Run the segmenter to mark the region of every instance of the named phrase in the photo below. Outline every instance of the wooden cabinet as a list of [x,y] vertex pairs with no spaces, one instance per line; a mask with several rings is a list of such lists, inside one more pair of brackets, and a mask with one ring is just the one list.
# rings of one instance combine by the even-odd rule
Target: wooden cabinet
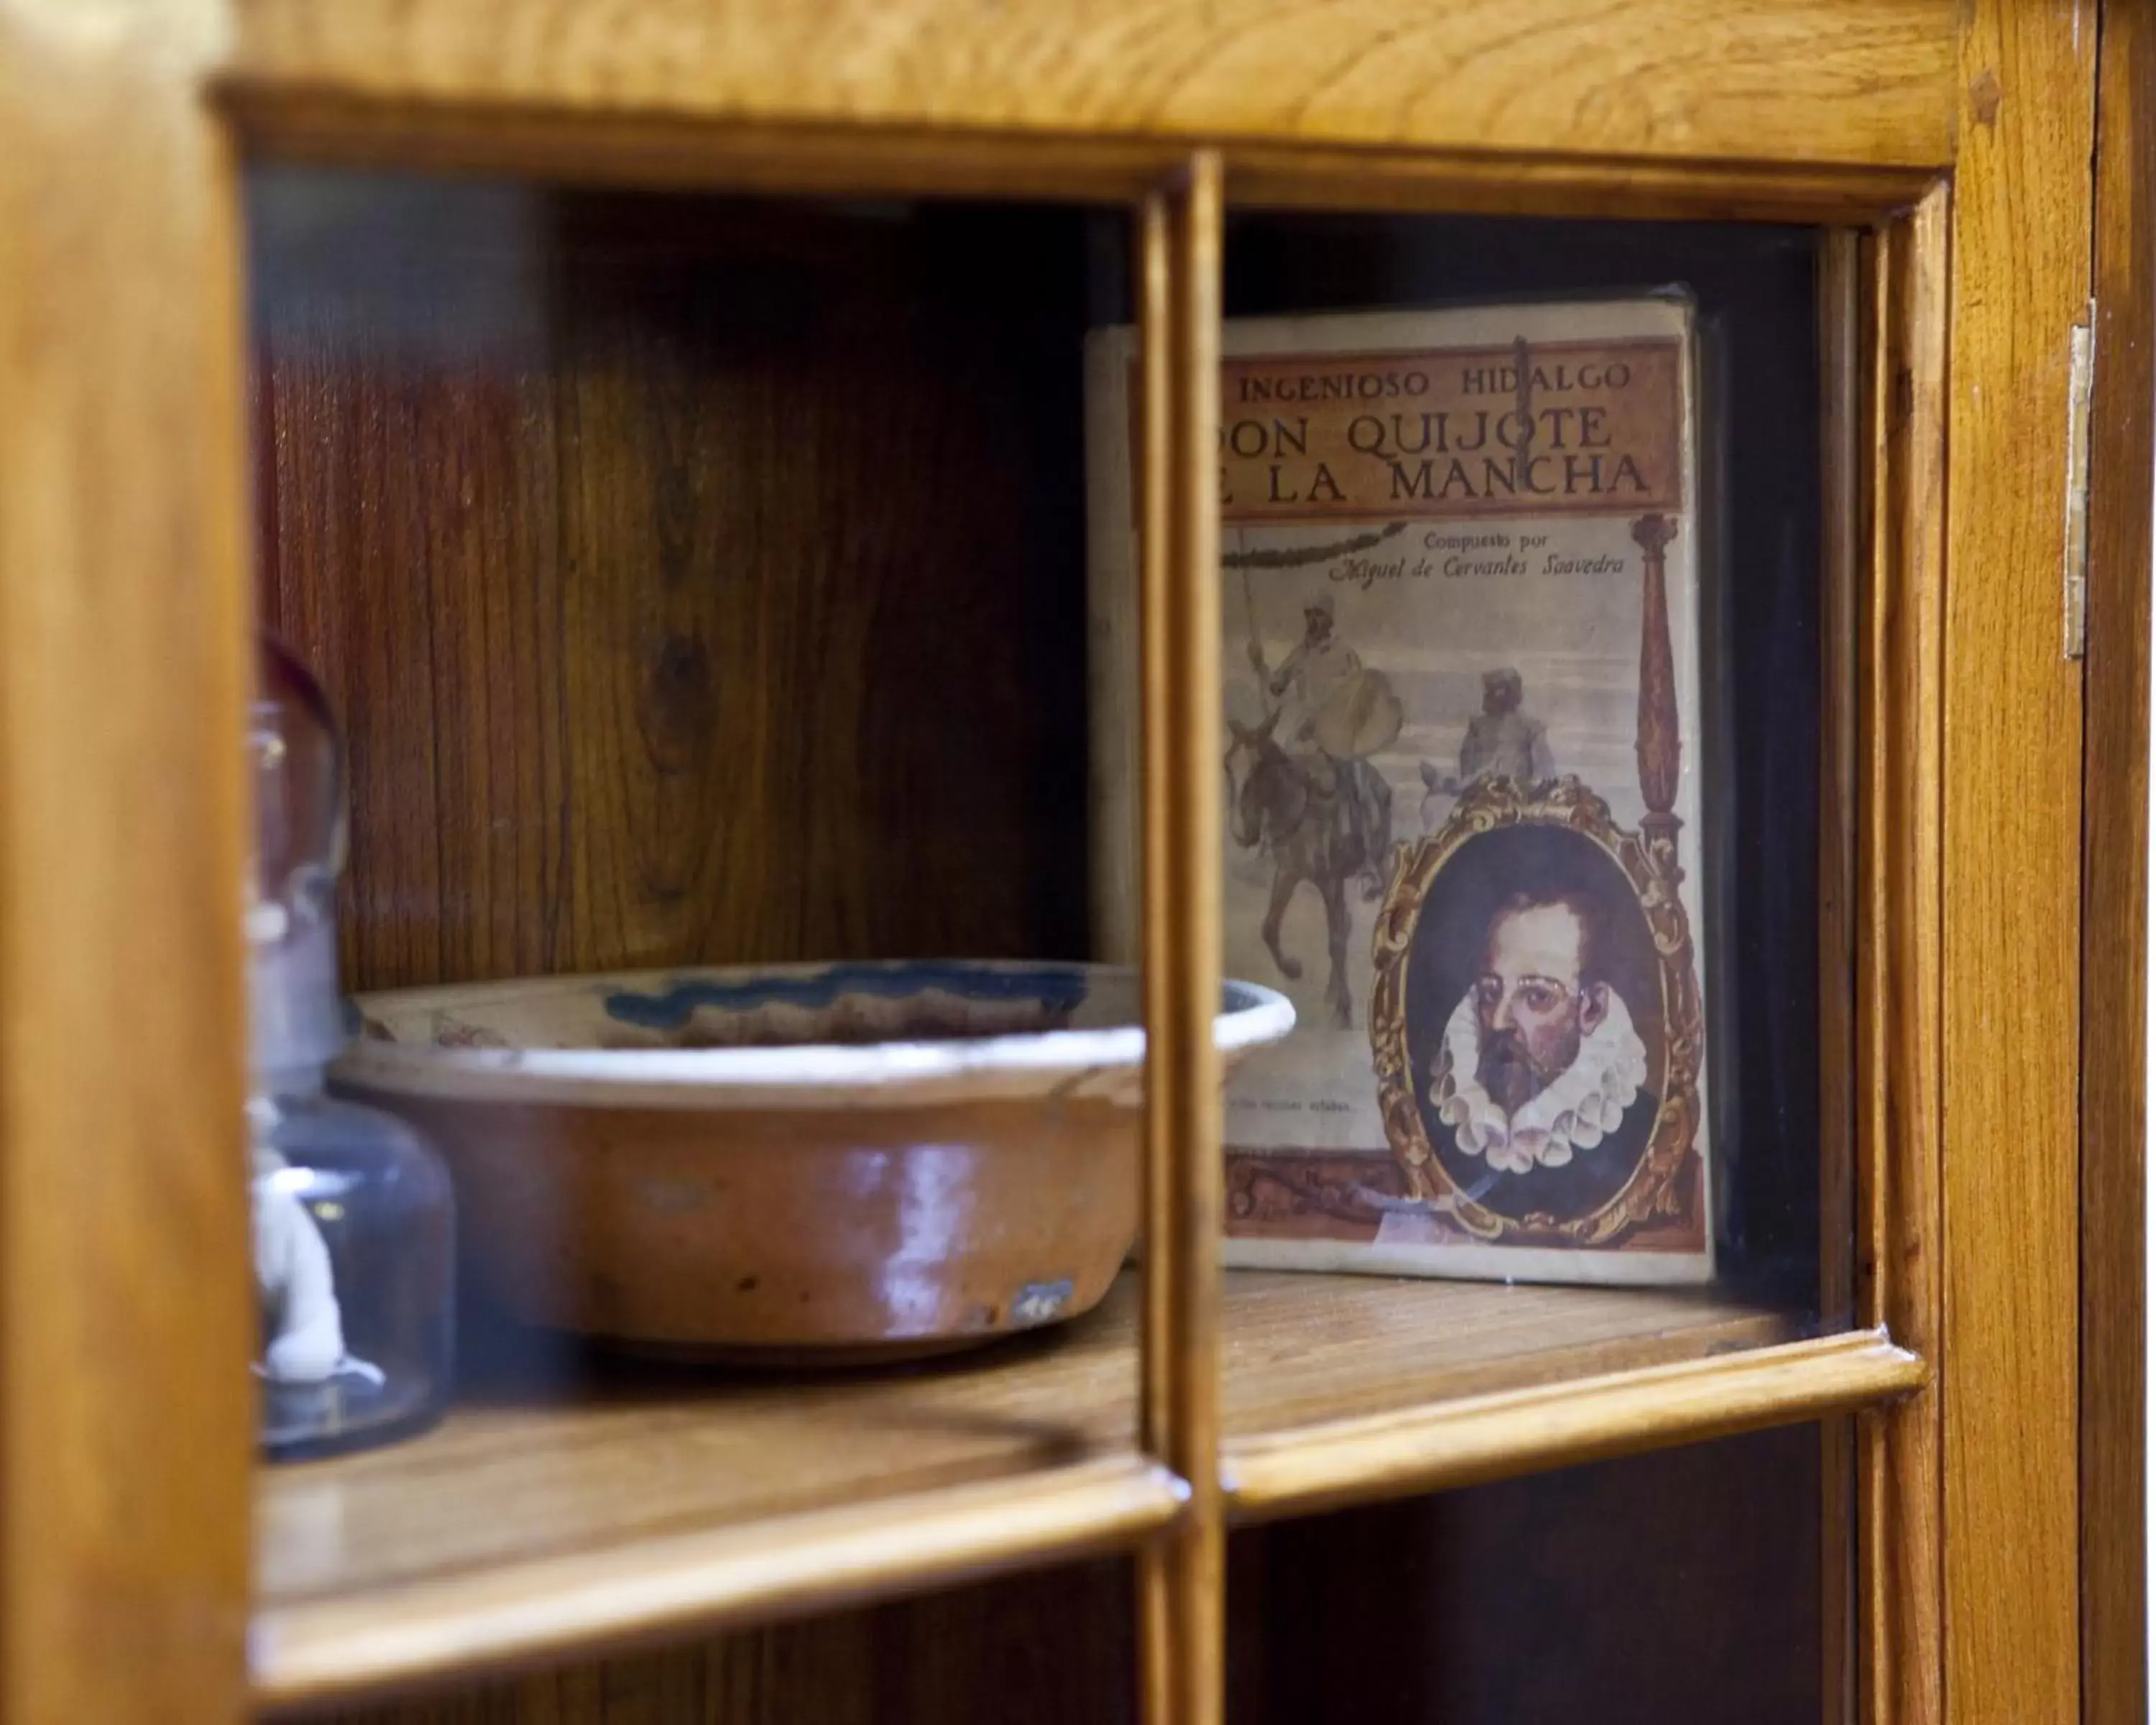
[[[0,0],[0,1712],[11,1721],[213,1725],[261,1709],[391,1722],[1445,1719],[2126,1721],[2143,1712],[2142,1050],[2155,33],[2132,0],[1350,4],[509,0]],[[1784,559],[1716,669],[1744,737],[1786,737],[1742,863],[1780,954],[1732,985],[1783,991],[1743,1034],[1785,1092],[1758,1101],[1752,1249],[1707,1291],[1518,1286],[1219,1270],[1220,656],[1215,449],[1223,313],[1707,280],[1755,360],[1726,402],[1733,561]],[[237,890],[249,830],[239,742],[254,622],[274,624],[319,670],[352,734],[354,832],[343,962],[356,988],[737,958],[1087,953],[1084,334],[1137,324],[1149,1250],[1098,1312],[1061,1337],[898,1374],[753,1380],[628,1372],[482,1330],[449,1424],[401,1448],[278,1471],[254,1465],[241,1117],[247,1042]]]

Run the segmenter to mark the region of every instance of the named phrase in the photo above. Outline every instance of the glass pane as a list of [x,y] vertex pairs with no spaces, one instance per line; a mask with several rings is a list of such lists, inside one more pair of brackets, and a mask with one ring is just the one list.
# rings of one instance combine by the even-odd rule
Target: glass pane
[[[644,196],[260,167],[249,183],[262,621],[289,649],[292,696],[262,719],[262,775],[304,817],[303,854],[264,874],[254,896],[259,1029],[287,1026],[290,1059],[257,1061],[263,1111],[258,1212],[288,1249],[262,1261],[264,1392],[287,1455],[410,1439],[382,1456],[280,1471],[264,1490],[261,1589],[279,1607],[489,1573],[557,1553],[1127,1453],[1132,1434],[1140,1039],[1132,978],[1090,968],[1084,350],[1089,327],[1127,318],[1128,216],[1082,208]],[[410,1363],[389,1342],[443,1315],[441,1166],[454,1189],[459,1266],[454,1376],[429,1358],[421,1399],[449,1427],[411,1438]],[[860,1371],[948,1354],[920,1372]]]
[[[255,877],[258,1180],[265,1399],[285,1456],[407,1439],[402,1458],[279,1469],[262,1497],[260,1588],[279,1611],[462,1586],[562,1553],[1127,1453],[1134,1428],[1137,1054],[1129,964],[1136,957],[1135,470],[1127,213],[1075,208],[648,196],[261,167],[250,182],[262,619],[285,644],[257,723],[262,807],[292,815]],[[1384,391],[1398,352],[1481,353],[1475,404],[1383,432],[1476,445],[1463,485],[1507,497],[1456,520],[1450,466],[1402,470],[1403,508],[1340,515],[1291,442],[1358,433],[1323,400],[1330,365],[1232,352],[1224,492],[1227,973],[1223,1035],[1261,1042],[1300,1012],[1296,1040],[1240,1070],[1230,1091],[1225,1404],[1231,1439],[1482,1391],[1781,1341],[1847,1321],[1846,1127],[1823,1103],[1849,1057],[1819,1026],[1845,975],[1822,964],[1821,761],[1845,729],[1821,521],[1821,238],[1807,231],[1238,215],[1229,235],[1230,351],[1257,319],[1318,313]],[[1547,839],[1560,791],[1586,854],[1504,855],[1460,811]],[[1545,484],[1637,490],[1550,525],[1513,506]],[[447,1189],[456,1209],[454,1365],[405,1347],[441,1333]],[[983,1037],[1052,1083],[974,1098]],[[957,1086],[887,1119],[860,1089],[927,1075]],[[1502,341],[1445,324],[1407,345],[1358,317],[1514,321]],[[1637,384],[1661,404],[1625,412],[1566,395]],[[1495,461],[1506,413],[1551,439]]]
[[[1231,1081],[1227,1120],[1229,1262],[1250,1271],[1348,1271],[1426,1280],[1311,1296],[1271,1275],[1230,1277],[1230,1358],[1268,1351],[1291,1304],[1322,1296],[1365,1362],[1360,1383],[1331,1348],[1286,1368],[1332,1379],[1337,1413],[1795,1337],[1847,1322],[1849,1251],[1845,1038],[1822,1045],[1822,1014],[1849,989],[1833,834],[1846,833],[1823,767],[1848,729],[1845,573],[1830,567],[1822,477],[1823,352],[1828,343],[1827,236],[1796,228],[1235,213],[1228,230],[1220,492],[1228,814],[1223,874],[1226,971],[1287,993],[1298,1026]],[[1278,1425],[1254,1403],[1244,1429]]]
[[[1526,1725],[1577,1718],[1625,1725],[1834,1725],[1849,1720],[1846,1620],[1849,1574],[1845,1421],[1750,1436],[1235,1532],[1229,1547],[1228,1725],[1293,1725],[1349,1718],[1372,1725]],[[1101,1561],[557,1672],[492,1682],[443,1707],[443,1717],[620,1721],[753,1718],[867,1725],[1003,1725],[1009,1720],[1137,1725],[1135,1604],[1128,1563]],[[351,1714],[352,1725],[413,1725],[403,1707]]]
[[1505,1725],[1585,1718],[1604,1725],[1810,1725],[1847,1719],[1850,1520],[1844,1426],[1797,1427],[1296,1522],[1238,1535],[1231,1559],[1230,1715],[1242,1725],[1341,1717],[1374,1725]]

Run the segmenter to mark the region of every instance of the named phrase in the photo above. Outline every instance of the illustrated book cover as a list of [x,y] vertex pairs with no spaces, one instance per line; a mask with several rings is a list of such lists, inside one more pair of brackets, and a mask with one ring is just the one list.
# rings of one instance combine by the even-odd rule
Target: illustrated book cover
[[[1226,1099],[1227,1262],[1245,1266],[1594,1282],[1676,1283],[1712,1276],[1715,1154],[1709,1128],[1702,789],[1697,382],[1692,308],[1678,295],[1231,321],[1223,329],[1220,449],[1224,973],[1286,991],[1299,1012],[1294,1034],[1239,1071]],[[1098,331],[1086,355],[1097,942],[1106,957],[1134,961],[1138,946],[1135,334]]]

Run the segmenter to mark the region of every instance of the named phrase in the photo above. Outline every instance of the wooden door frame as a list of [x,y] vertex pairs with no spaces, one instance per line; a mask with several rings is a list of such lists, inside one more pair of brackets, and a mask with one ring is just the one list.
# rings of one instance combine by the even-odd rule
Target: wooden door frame
[[[249,616],[236,162],[220,100],[244,96],[296,136],[342,73],[307,56],[396,30],[408,6],[352,0],[331,32],[298,0],[167,0],[116,8],[68,0],[0,0],[0,326],[9,382],[0,444],[0,1712],[12,1721],[228,1722],[244,1714],[252,1396],[235,1363],[252,1351],[239,1122],[244,1035],[236,892],[246,822],[239,744]],[[2124,1212],[2084,1206],[2121,1178],[2138,1201],[2139,1144],[2125,1150],[2129,1097],[2096,1069],[2117,1027],[2089,1016],[2087,1161],[2030,1148],[2076,1142],[2072,1074],[2083,1072],[2082,999],[2113,1000],[2119,974],[2083,963],[2082,678],[2060,644],[2068,350],[2091,295],[2097,5],[1970,0],[1940,150],[1953,157],[1946,501],[1937,968],[1914,975],[1938,1025],[1934,1118],[1944,1230],[1934,1385],[1884,1420],[1938,1434],[1936,1502],[1902,1497],[1944,1609],[1887,1717],[2018,1724],[2072,1717],[2082,1705],[2083,1580],[2118,1563],[2085,1515],[2124,1452],[2082,1448],[2082,1409],[2115,1434],[2117,1389],[2079,1374],[2086,1293],[2117,1284]],[[1522,140],[1446,134],[1373,141],[1372,169],[1411,177],[1448,151],[1446,203],[1478,172],[1491,206],[1525,208],[1589,184],[1702,216],[1833,206],[1853,187],[1947,170],[1928,156],[1933,38],[1904,35],[1909,64],[1876,64],[1900,119],[1883,154],[1705,172],[1650,127],[1600,160],[1559,153],[1563,126]],[[407,101],[434,69],[382,59],[352,97],[378,144],[408,127],[468,166],[495,141],[543,160],[549,120],[599,104],[505,88],[500,131],[465,131],[455,101]],[[1204,109],[1074,160],[1073,182],[1132,187],[1229,123],[1262,135],[1262,116]],[[2115,639],[2091,658],[2088,759],[2138,734],[2140,665]],[[2134,616],[2124,477],[2095,499],[2092,619]],[[2120,803],[2090,798],[2089,942],[2133,895]],[[689,159],[690,111],[617,136],[618,164],[660,171]],[[1268,170],[1287,192],[1337,170],[1283,142]],[[881,149],[832,111],[834,180]],[[1821,0],[1818,15],[1852,42],[1891,8]],[[2092,1636],[2089,1698],[2108,1696],[2116,1655]],[[465,69],[481,83],[542,63],[482,54]],[[1783,105],[1788,137],[1827,138],[1828,119]],[[488,4],[444,0],[456,28],[485,31]],[[914,122],[916,162],[945,159],[932,121]],[[1751,116],[1724,109],[1721,151],[1741,149]],[[1824,55],[1787,68],[1798,85],[1839,74]],[[2097,470],[2123,475],[2135,454],[2122,433]],[[1643,54],[1660,39],[1630,8],[1625,26]],[[545,0],[490,0],[531,24]],[[2095,237],[2097,285],[2123,265]],[[2140,39],[2114,0],[2113,44]],[[1563,89],[1523,85],[1533,115]],[[767,131],[745,147],[790,160]]]
[[218,50],[223,8],[207,0],[117,8],[13,0],[0,11],[0,1715],[14,1725],[231,1722],[244,1716],[254,1394],[245,1371],[255,1331],[242,1122],[244,1026],[239,911],[246,819],[241,743],[249,639],[238,180],[225,130],[203,100],[201,78]]
[[2089,300],[2097,18],[2093,0],[2038,9],[2009,0],[1979,0],[1964,13],[1953,206],[1944,720],[1943,1072],[1945,1332],[1942,1346],[1946,1716],[1961,1725],[2017,1725],[2076,1717],[2080,1708],[2078,1381],[2080,1212],[2075,1105],[2080,1053],[2082,678],[2064,640],[2071,351]]
[[2156,443],[2156,18],[2146,0],[2105,0],[2101,30],[2094,215],[2094,382],[2090,475],[2084,809],[2082,1117],[2081,1449],[2083,1719],[2090,1725],[2138,1725],[2147,1717],[2145,1188],[2151,478]]

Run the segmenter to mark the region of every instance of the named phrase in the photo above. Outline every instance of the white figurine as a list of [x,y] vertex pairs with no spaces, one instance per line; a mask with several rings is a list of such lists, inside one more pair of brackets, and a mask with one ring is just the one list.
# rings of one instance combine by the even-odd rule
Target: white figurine
[[295,1194],[280,1189],[275,1177],[286,1167],[278,1153],[259,1145],[254,1149],[253,1230],[255,1274],[268,1334],[262,1353],[262,1370],[275,1380],[289,1383],[320,1383],[332,1376],[345,1353],[331,1260],[316,1222]]
[[275,1178],[287,1165],[276,1151],[258,1144],[254,1148],[253,1228],[255,1276],[268,1332],[259,1369],[273,1382],[317,1384],[345,1372],[379,1384],[383,1378],[377,1368],[346,1355],[331,1258],[316,1221],[295,1194],[282,1189]]

